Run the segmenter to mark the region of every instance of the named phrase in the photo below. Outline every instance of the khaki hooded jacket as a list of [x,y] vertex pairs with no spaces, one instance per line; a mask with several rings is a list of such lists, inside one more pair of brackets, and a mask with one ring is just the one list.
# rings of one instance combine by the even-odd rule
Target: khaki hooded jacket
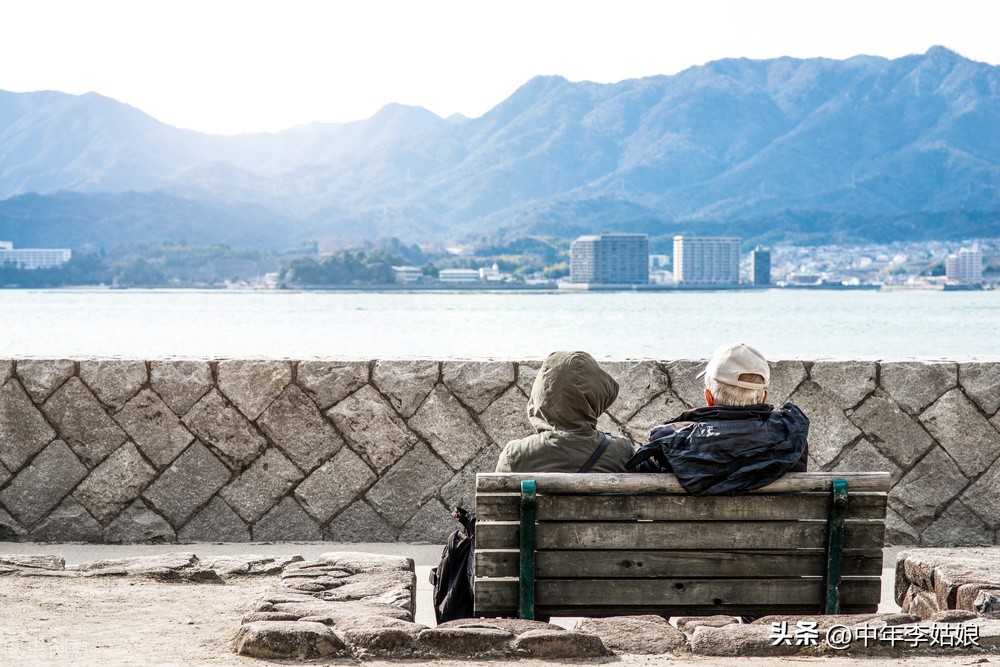
[[[548,356],[535,379],[527,406],[527,415],[537,434],[507,443],[500,455],[495,472],[578,472],[602,441],[604,434],[597,430],[597,420],[617,398],[618,383],[600,367],[591,355],[584,352],[555,352]],[[633,446],[626,438],[612,438],[611,442],[590,472],[626,472],[625,465],[633,453]]]

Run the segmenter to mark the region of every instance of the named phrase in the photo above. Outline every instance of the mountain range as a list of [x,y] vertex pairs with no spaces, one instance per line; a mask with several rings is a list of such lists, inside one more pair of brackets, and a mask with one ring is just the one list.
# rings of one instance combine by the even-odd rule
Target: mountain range
[[76,96],[57,92],[0,93],[0,238],[24,246],[104,246],[155,241],[180,241],[278,248],[315,238],[356,239],[395,236],[407,241],[487,239],[493,241],[537,234],[567,237],[600,231],[643,231],[655,236],[679,233],[738,234],[751,239],[849,242],[1000,236],[1000,69],[934,46],[925,54],[896,58],[719,60],[675,74],[603,84],[537,76],[483,116],[442,118],[424,109],[391,104],[367,120],[341,124],[311,124],[276,133],[218,136],[170,127],[135,108],[94,93]]

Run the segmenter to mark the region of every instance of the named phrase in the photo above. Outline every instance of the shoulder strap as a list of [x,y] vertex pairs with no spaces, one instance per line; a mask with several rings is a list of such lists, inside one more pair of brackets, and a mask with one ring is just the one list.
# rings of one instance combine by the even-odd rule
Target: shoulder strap
[[611,436],[605,432],[601,442],[587,461],[578,472],[583,473],[589,472],[592,467],[597,463],[607,448],[611,441]]

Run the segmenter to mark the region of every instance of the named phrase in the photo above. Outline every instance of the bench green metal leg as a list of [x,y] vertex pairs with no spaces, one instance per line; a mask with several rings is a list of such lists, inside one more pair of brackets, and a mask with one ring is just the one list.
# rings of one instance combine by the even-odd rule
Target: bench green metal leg
[[532,480],[522,480],[521,485],[520,541],[519,598],[519,617],[523,619],[535,620],[535,548],[536,526],[536,482]]
[[832,481],[832,495],[829,513],[826,553],[826,573],[824,585],[824,597],[823,614],[838,614],[840,610],[840,592],[839,587],[841,583],[845,518],[848,504],[848,485],[846,480],[840,479]]

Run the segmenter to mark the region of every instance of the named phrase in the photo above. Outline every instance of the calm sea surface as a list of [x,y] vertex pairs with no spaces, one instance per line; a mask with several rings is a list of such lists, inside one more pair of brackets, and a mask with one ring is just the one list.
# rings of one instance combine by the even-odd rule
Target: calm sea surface
[[913,356],[1000,355],[1000,292],[855,292],[777,290],[736,292],[516,293],[272,292],[138,290],[0,290],[0,357],[156,357],[507,358],[541,357],[556,349],[584,349],[599,357],[664,358],[708,356],[716,345],[736,340],[751,342],[769,356]]

